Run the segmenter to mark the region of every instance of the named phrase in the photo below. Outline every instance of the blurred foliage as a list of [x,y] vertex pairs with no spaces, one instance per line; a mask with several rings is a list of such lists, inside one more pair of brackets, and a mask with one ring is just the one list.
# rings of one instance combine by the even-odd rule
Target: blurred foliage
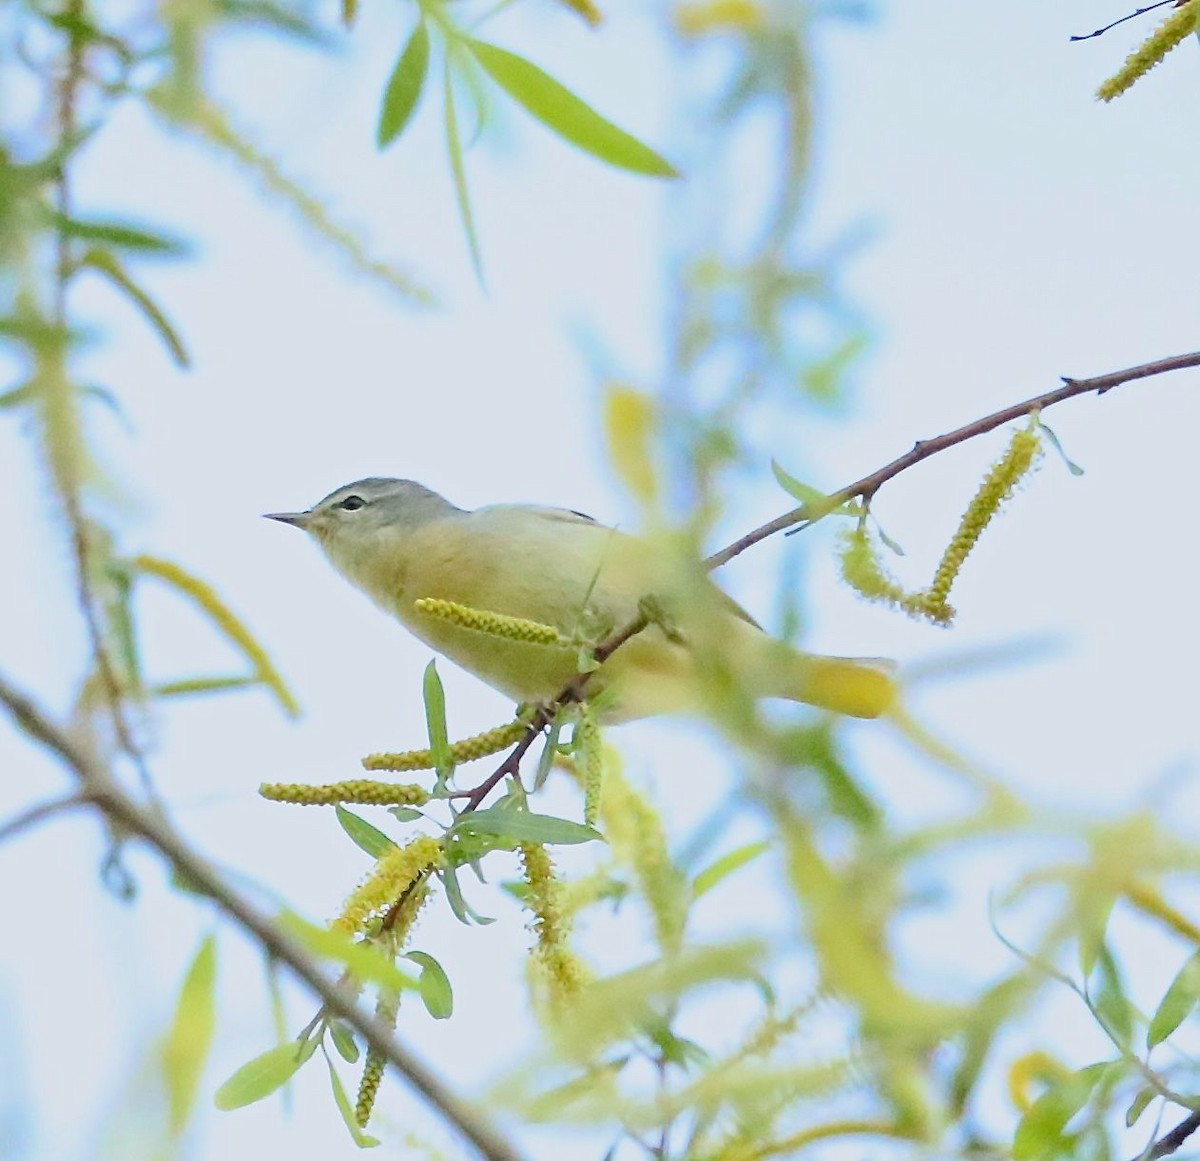
[[[1200,852],[1148,814],[1110,820],[1051,816],[959,757],[902,712],[895,723],[946,778],[947,799],[930,812],[896,810],[883,772],[859,761],[844,723],[824,714],[770,718],[731,677],[716,646],[701,641],[713,733],[728,749],[740,790],[708,827],[689,839],[674,832],[670,802],[656,803],[628,778],[586,703],[555,714],[530,770],[502,765],[475,788],[459,784],[460,768],[523,742],[531,713],[459,743],[448,738],[444,691],[432,664],[422,683],[428,735],[415,749],[364,758],[368,771],[430,771],[427,785],[356,778],[315,788],[273,782],[262,793],[281,802],[334,806],[337,824],[372,866],[327,927],[282,914],[287,932],[394,1025],[404,996],[437,1021],[453,1017],[455,967],[410,944],[419,912],[435,904],[470,926],[494,921],[475,908],[492,869],[529,916],[529,1016],[541,1039],[497,1086],[492,1098],[522,1123],[585,1128],[599,1156],[735,1161],[795,1155],[821,1141],[876,1139],[903,1153],[1026,1161],[1118,1155],[1126,1125],[1153,1139],[1158,1119],[1197,1107],[1200,1082],[1186,1036],[1200,998],[1200,926],[1171,900],[1178,882],[1194,883]],[[290,715],[297,706],[269,656],[224,600],[184,566],[127,550],[88,431],[91,411],[121,408],[121,391],[86,374],[96,331],[72,294],[80,277],[102,279],[184,370],[196,358],[182,321],[154,294],[153,264],[189,256],[174,226],[97,216],[75,186],[81,156],[102,149],[117,108],[135,103],[160,126],[216,149],[356,271],[413,308],[433,301],[420,279],[382,259],[264,149],[209,89],[209,61],[229,36],[249,27],[310,52],[345,36],[316,5],[265,0],[175,0],[151,6],[12,0],[0,12],[0,335],[14,379],[0,386],[0,416],[26,421],[67,543],[91,658],[79,681],[73,728],[117,774],[146,770],[138,726],[165,698],[264,687]],[[610,385],[603,420],[615,473],[650,525],[670,529],[696,560],[743,467],[779,454],[803,462],[804,447],[778,440],[803,414],[845,408],[870,330],[838,284],[861,231],[819,239],[809,225],[814,97],[813,45],[823,23],[856,13],[800,0],[679,0],[659,11],[680,92],[695,91],[669,151],[687,177],[672,201],[671,302],[658,389]],[[381,96],[375,140],[389,147],[420,112],[433,70],[440,71],[445,140],[468,247],[482,269],[467,184],[462,108],[474,123],[499,95],[593,158],[642,176],[675,177],[675,166],[520,54],[475,35],[506,9],[439,0],[407,0],[412,23]],[[235,1109],[278,1093],[319,1051],[349,1136],[363,1147],[386,1066],[324,1009],[293,1037],[272,968],[266,989],[278,1040],[215,1089],[218,1108]],[[977,538],[1039,453],[1036,422],[984,479],[927,591],[914,597],[885,575],[866,531],[867,505],[837,503],[776,467],[781,490],[821,516],[858,518],[843,560],[848,581],[869,595],[945,619],[949,589]],[[163,1156],[180,1145],[203,1098],[209,1049],[220,1033],[216,937],[207,935],[193,958],[156,1058],[166,1097]],[[958,978],[937,947],[910,938],[914,923],[953,894],[960,859],[988,844],[1010,856],[995,883],[993,925],[1006,965],[986,979]],[[150,576],[189,600],[243,657],[245,671],[165,679],[147,674],[137,585]],[[445,603],[423,611],[491,635],[575,650],[583,676],[598,663],[599,640],[562,640],[554,628]],[[1143,928],[1165,931],[1177,944],[1169,983],[1159,995],[1134,995],[1124,963]],[[1049,1043],[1036,1008],[1053,988],[1072,992],[1094,1029],[1091,1045]],[[1193,29],[1200,0],[1187,0],[1107,88],[1125,89]],[[746,181],[738,150],[766,126],[777,146],[754,178],[756,213],[733,212]],[[578,784],[577,817],[554,817],[530,805],[550,779]],[[707,933],[707,900],[736,893],[744,927],[718,938]],[[545,14],[603,27],[604,5],[565,0]],[[562,874],[560,847],[582,851],[586,869]],[[358,5],[346,2],[339,16],[353,36]],[[375,822],[346,808],[356,803],[388,812]],[[598,952],[588,933],[620,929]],[[341,1079],[347,1068],[359,1072],[354,1100]]]

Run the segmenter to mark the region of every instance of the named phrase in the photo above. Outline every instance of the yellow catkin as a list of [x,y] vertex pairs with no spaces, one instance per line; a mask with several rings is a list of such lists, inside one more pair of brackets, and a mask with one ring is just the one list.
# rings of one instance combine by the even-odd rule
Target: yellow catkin
[[404,845],[391,848],[378,859],[372,871],[358,888],[347,899],[339,916],[331,924],[331,928],[351,936],[363,931],[371,917],[391,906],[420,875],[442,862],[442,850],[438,840],[428,836],[421,836]]
[[423,614],[488,635],[527,643],[561,647],[574,647],[574,643],[552,626],[533,621],[474,608],[454,602],[431,598],[420,598],[414,602],[414,609]]
[[[915,617],[921,617],[941,621],[943,618],[933,616],[924,604],[924,594],[906,591],[884,568],[879,556],[879,551],[864,525],[860,524],[843,534],[840,562],[843,580],[864,598],[874,602],[889,605]],[[954,612],[947,607],[947,613]]]
[[586,972],[582,963],[569,947],[570,922],[561,904],[561,887],[546,849],[540,844],[522,843],[518,851],[528,889],[525,904],[533,916],[532,927],[537,940],[535,956],[547,986],[552,1006],[560,1009],[578,995],[586,979]]
[[[480,759],[495,754],[520,740],[528,728],[527,724],[518,720],[453,743],[450,748],[452,762],[456,765]],[[392,753],[373,753],[361,759],[364,769],[399,772],[433,768],[435,764],[430,751],[426,749]]]
[[243,623],[217,595],[211,587],[175,563],[158,557],[142,554],[128,562],[135,571],[160,578],[194,601],[247,658],[250,662],[258,681],[270,688],[287,713],[293,716],[299,715],[299,706],[266,652]]
[[983,481],[960,521],[958,529],[944,553],[929,587],[922,596],[922,606],[931,618],[940,619],[943,614],[952,616],[953,611],[947,603],[949,592],[969,554],[974,548],[983,532],[1004,503],[1041,456],[1041,440],[1033,426],[1015,432],[1004,455],[993,467]]
[[419,785],[390,783],[359,779],[332,784],[316,785],[285,783],[271,783],[259,785],[259,795],[268,800],[299,805],[328,805],[341,804],[422,806],[429,801],[429,792]]
[[603,744],[599,725],[594,710],[588,705],[584,705],[581,718],[575,727],[574,750],[579,755],[584,793],[584,822],[590,826],[596,823],[602,786],[604,762]]
[[[386,1065],[385,1059],[372,1048],[368,1048],[355,1104],[355,1120],[360,1128],[365,1128],[370,1120]],[[377,1019],[391,1028],[395,1028],[400,1004],[400,996],[397,992],[387,991],[381,993],[377,1001],[375,1012]]]
[[1119,71],[1100,85],[1096,96],[1107,103],[1122,94],[1148,72],[1163,60],[1166,55],[1197,29],[1198,18],[1200,14],[1200,0],[1189,0],[1170,14],[1166,19],[1126,60]]
[[621,772],[615,753],[609,749],[605,758],[605,774],[600,808],[605,834],[618,860],[632,868],[651,914],[659,943],[666,954],[676,952],[681,945],[687,910],[686,881],[670,858],[662,819],[656,810],[632,788]]
[[603,14],[596,5],[589,0],[559,0],[560,3],[582,17],[586,23],[592,27],[596,27],[603,21]]
[[688,39],[719,32],[753,32],[759,30],[765,23],[764,5],[756,0],[701,0],[701,2],[677,4],[672,13],[672,22],[678,35]]

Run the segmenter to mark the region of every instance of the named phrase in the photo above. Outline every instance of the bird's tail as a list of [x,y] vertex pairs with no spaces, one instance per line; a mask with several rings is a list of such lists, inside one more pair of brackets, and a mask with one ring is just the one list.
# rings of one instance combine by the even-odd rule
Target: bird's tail
[[775,696],[802,702],[838,713],[861,718],[876,718],[888,711],[897,701],[898,688],[894,675],[894,663],[880,658],[847,658],[790,652],[785,664],[771,666],[766,696]]

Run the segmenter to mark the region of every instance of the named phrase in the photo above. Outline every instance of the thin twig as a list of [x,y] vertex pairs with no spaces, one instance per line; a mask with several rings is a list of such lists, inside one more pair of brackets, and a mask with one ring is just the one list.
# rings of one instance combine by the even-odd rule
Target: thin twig
[[1158,0],[1158,2],[1145,6],[1087,34],[1070,36],[1069,40],[1074,43],[1101,36],[1113,28],[1159,8],[1177,2],[1177,0]]
[[[78,492],[68,484],[60,490],[68,524],[76,576],[76,598],[83,617],[91,651],[119,746],[135,766],[144,791],[151,800],[157,802],[158,797],[143,754],[134,739],[123,710],[123,696],[104,637],[91,586],[90,547],[86,520]],[[84,78],[84,47],[77,28],[85,16],[84,0],[70,0],[65,14],[70,20],[65,67],[56,87],[56,115],[59,148],[65,147],[77,135],[79,90]],[[59,168],[54,184],[56,209],[60,218],[55,244],[54,323],[65,334],[68,324],[68,289],[76,268],[66,224],[72,215],[72,193],[68,166]]]
[[705,560],[705,567],[711,570],[719,567],[754,545],[776,533],[793,527],[809,525],[847,501],[858,499],[869,501],[883,485],[908,469],[942,451],[981,435],[1012,421],[1075,397],[1093,392],[1100,394],[1125,383],[1178,370],[1200,366],[1200,352],[1192,352],[1085,379],[1064,378],[1063,386],[1000,410],[939,436],[917,441],[911,450],[871,473],[831,494],[815,509],[810,505],[802,505],[755,529]]
[[256,940],[269,957],[287,966],[327,1008],[361,1035],[370,1048],[386,1060],[489,1161],[520,1161],[520,1155],[493,1127],[449,1089],[427,1066],[398,1042],[389,1026],[359,1008],[354,995],[333,984],[323,973],[319,964],[295,939],[228,886],[163,817],[140,806],[96,759],[46,716],[33,701],[0,675],[0,700],[23,731],[55,753],[75,775],[85,794],[117,825],[141,838],[233,921]]
[[1193,1112],[1171,1131],[1156,1141],[1133,1161],[1156,1161],[1177,1151],[1200,1127],[1200,1112]]
[[85,792],[81,792],[45,801],[29,808],[0,826],[0,844],[8,842],[39,823],[55,815],[86,805],[94,804],[93,797]]

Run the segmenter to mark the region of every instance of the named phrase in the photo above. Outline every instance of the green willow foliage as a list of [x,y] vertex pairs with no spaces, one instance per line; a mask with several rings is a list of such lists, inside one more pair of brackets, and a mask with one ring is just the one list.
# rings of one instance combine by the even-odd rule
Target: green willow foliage
[[[688,843],[629,775],[586,703],[586,674],[603,659],[604,632],[564,641],[548,627],[457,606],[427,613],[577,654],[581,702],[539,719],[534,707],[483,735],[452,742],[436,668],[422,684],[428,735],[403,752],[364,757],[367,771],[427,771],[409,784],[354,777],[317,788],[270,783],[263,796],[286,803],[326,806],[372,867],[327,927],[283,913],[279,923],[392,1025],[404,1003],[419,1002],[432,1020],[453,1019],[455,967],[409,945],[417,914],[438,908],[469,925],[487,923],[487,888],[462,871],[491,872],[529,913],[529,1021],[542,1029],[538,1049],[511,1069],[491,1097],[522,1123],[586,1127],[598,1156],[734,1161],[796,1155],[821,1141],[880,1139],[904,1154],[1042,1159],[1113,1156],[1121,1124],[1171,1123],[1200,1099],[1194,1064],[1173,1042],[1200,999],[1200,927],[1166,899],[1175,877],[1195,874],[1200,854],[1147,815],[1107,822],[1047,817],[997,779],[968,765],[900,711],[895,721],[947,777],[949,805],[932,820],[898,823],[878,787],[886,777],[854,759],[844,723],[823,715],[766,718],[709,652],[711,718],[744,793]],[[89,321],[76,312],[71,289],[83,277],[104,279],[183,367],[192,359],[185,326],[155,294],[148,262],[187,256],[172,226],[94,218],[78,203],[72,181],[82,155],[102,148],[115,108],[132,101],[157,122],[231,158],[250,182],[291,208],[304,229],[410,308],[432,301],[420,280],[378,257],[242,129],[242,110],[224,109],[205,85],[205,59],[234,31],[252,25],[305,48],[341,36],[305,5],[259,0],[172,0],[118,24],[104,3],[14,1],[0,9],[0,94],[22,94],[0,113],[0,335],[14,379],[0,390],[0,412],[30,421],[87,617],[93,665],[82,677],[74,724],[114,768],[123,754],[144,763],[126,720],[162,698],[264,685],[293,713],[285,679],[225,602],[185,566],[122,550],[120,527],[99,515],[105,481],[87,440],[88,409],[120,406],[120,390],[93,385],[81,370]],[[663,8],[680,77],[722,75],[682,117],[671,155],[688,177],[677,193],[665,369],[656,391],[611,387],[607,429],[613,466],[650,521],[672,526],[697,555],[743,466],[768,460],[761,434],[843,401],[869,331],[836,281],[855,240],[811,237],[805,224],[813,117],[812,44],[827,13],[797,0],[680,0]],[[676,167],[518,52],[504,46],[502,13],[446,0],[407,0],[413,24],[380,97],[376,142],[390,147],[429,100],[430,76],[439,71],[446,146],[467,241],[478,269],[484,252],[471,215],[459,102],[504,99],[597,160],[647,178],[674,178]],[[1008,918],[1032,899],[1040,914],[994,977],[945,986],[936,946],[903,958],[896,947],[919,902],[916,883],[952,884],[958,856],[998,840],[1014,853],[994,896],[996,939],[1007,942]],[[214,1094],[219,1108],[233,1110],[277,1093],[319,1050],[350,1137],[365,1148],[386,1062],[323,1008],[295,1035],[271,975],[264,1003],[276,1013],[277,1042],[232,1075]],[[137,586],[150,577],[194,603],[246,658],[244,672],[155,681],[144,674]],[[215,1001],[219,946],[208,936],[188,970],[161,1052],[173,1140],[183,1137],[198,1104],[209,1045],[223,1033]],[[1178,973],[1162,997],[1130,996],[1108,921],[1116,908],[1178,937]],[[1028,437],[1018,466],[987,474],[928,591],[939,616],[958,567],[1038,450]],[[773,168],[754,176],[770,196],[749,234],[713,192],[741,181],[733,158],[754,114],[777,134]],[[905,590],[884,577],[863,530],[869,504],[820,508],[821,493],[776,469],[782,488],[822,516],[857,518],[860,534],[847,553],[847,579],[903,606]],[[1072,1045],[1048,1044],[1029,1014],[1049,989],[1071,989],[1107,1042],[1100,1059],[1081,1059]],[[741,892],[743,915],[756,921],[764,868],[777,899],[756,934],[706,941],[694,934],[712,894]],[[615,971],[588,958],[588,924],[615,908],[629,954]],[[570,818],[547,815],[533,800],[550,778],[575,780],[578,808]],[[528,722],[546,726],[521,777],[497,755],[529,738]],[[600,23],[604,12],[586,0],[567,0],[546,14]],[[560,874],[557,848],[574,845],[593,856],[583,874]],[[1172,35],[1194,29],[1195,0],[1170,16]],[[742,1014],[734,1035],[705,1032],[730,1007]],[[1008,1088],[1008,1121],[995,1116],[996,1092]],[[491,757],[481,782],[461,770]],[[756,837],[734,840],[734,825],[749,823]],[[9,109],[37,109],[22,123]]]

